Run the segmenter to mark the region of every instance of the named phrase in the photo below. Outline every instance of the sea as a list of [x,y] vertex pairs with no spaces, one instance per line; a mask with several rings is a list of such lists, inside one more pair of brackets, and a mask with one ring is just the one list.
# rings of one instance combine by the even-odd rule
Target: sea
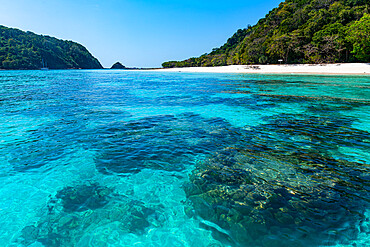
[[84,70],[50,70],[46,71],[0,71],[0,246],[58,247],[71,246],[76,247],[95,246],[205,247],[240,246],[260,247],[370,246],[370,76],[283,75],[180,73],[150,71]]

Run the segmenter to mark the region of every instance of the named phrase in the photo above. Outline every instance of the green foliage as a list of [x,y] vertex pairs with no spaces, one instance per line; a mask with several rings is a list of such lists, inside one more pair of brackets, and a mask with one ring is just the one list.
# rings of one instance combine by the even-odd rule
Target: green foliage
[[98,60],[92,56],[86,48],[79,44],[71,41],[65,41],[47,36],[37,35],[31,32],[24,32],[20,30],[0,26],[0,69],[38,69],[42,67],[42,61],[44,61],[50,69],[68,69],[72,68],[93,69],[101,69],[102,67]]
[[214,66],[236,64],[251,64],[278,63],[278,59],[283,59],[285,63],[323,63],[346,62],[370,62],[369,27],[368,0],[286,0],[273,9],[254,26],[238,30],[224,45],[208,54],[182,61],[173,61],[164,63],[162,67]]
[[259,63],[261,64],[265,64],[268,60],[268,58],[267,57],[263,55],[263,57],[262,55],[259,59]]
[[369,62],[370,60],[370,14],[364,14],[364,15],[360,20],[353,23],[349,28],[347,34],[346,40],[353,44],[353,49],[351,53],[355,54],[355,57],[364,62]]

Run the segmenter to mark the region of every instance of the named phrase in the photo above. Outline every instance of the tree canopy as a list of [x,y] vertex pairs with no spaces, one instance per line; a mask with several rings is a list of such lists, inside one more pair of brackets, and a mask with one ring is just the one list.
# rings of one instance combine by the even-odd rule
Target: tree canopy
[[47,36],[37,35],[31,32],[25,32],[17,29],[9,28],[0,25],[0,69],[38,69],[43,67],[43,63],[51,69],[70,69],[74,68],[89,69],[101,69],[102,67],[99,61],[89,53],[89,51],[83,46],[77,43],[70,41],[66,41]]
[[349,28],[347,34],[346,40],[352,44],[353,44],[353,50],[352,52],[357,59],[364,62],[369,62],[370,60],[370,14],[365,13],[363,17],[358,21],[354,22]]
[[369,43],[370,35],[370,22],[368,0],[286,0],[272,10],[254,26],[239,30],[222,46],[209,53],[196,58],[192,58],[182,61],[172,61],[163,63],[162,67],[219,66],[237,64],[253,64],[276,63],[281,59],[286,63],[325,63],[348,62],[370,62],[370,47]]

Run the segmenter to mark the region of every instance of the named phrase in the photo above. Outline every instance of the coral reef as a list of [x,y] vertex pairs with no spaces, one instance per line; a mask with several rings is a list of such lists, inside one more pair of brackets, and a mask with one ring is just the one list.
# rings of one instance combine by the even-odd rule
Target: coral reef
[[105,141],[99,144],[98,148],[102,152],[95,160],[97,169],[101,172],[107,174],[113,173],[124,174],[129,174],[136,173],[145,168],[154,169],[159,169],[173,171],[183,171],[191,162],[190,156],[197,154],[209,154],[229,143],[236,142],[240,137],[233,127],[226,121],[220,118],[206,119],[196,114],[189,113],[185,113],[177,116],[168,115],[151,117],[125,123],[115,123],[114,125],[106,127],[100,131],[104,136]]
[[[369,133],[352,127],[353,120],[340,114],[316,116],[305,114],[280,114],[265,119],[266,123],[243,131],[239,129],[240,139],[231,146],[218,151],[203,162],[199,162],[190,177],[190,182],[185,187],[188,205],[187,214],[217,225],[220,229],[211,227],[215,232],[226,231],[235,245],[248,246],[307,246],[330,245],[338,243],[350,244],[364,228],[362,224],[370,219],[365,218],[365,211],[369,205],[368,199],[370,175],[370,167],[365,163],[348,161],[343,153],[339,152],[339,147],[356,147],[365,151],[368,147]],[[222,232],[218,236],[225,237]]]
[[109,188],[101,186],[96,183],[92,183],[63,188],[55,196],[51,198],[48,204],[44,214],[35,224],[27,226],[23,229],[18,241],[22,245],[27,246],[33,243],[38,242],[47,247],[84,246],[85,241],[90,241],[96,230],[102,227],[106,227],[122,234],[144,234],[149,226],[160,226],[163,219],[160,219],[160,214],[157,209],[150,208],[144,205],[144,203],[115,193]]
[[[233,241],[243,246],[317,246],[322,244],[349,243],[359,234],[358,224],[365,219],[363,215],[368,203],[366,199],[367,188],[362,185],[370,181],[369,168],[361,164],[343,161],[338,161],[315,154],[291,154],[283,158],[275,153],[268,154],[252,152],[245,150],[225,149],[205,162],[200,164],[190,177],[191,182],[185,187],[189,205],[188,210],[189,216],[199,216],[203,219],[214,223],[226,230]],[[347,175],[347,170],[365,169],[367,174],[358,171]]]

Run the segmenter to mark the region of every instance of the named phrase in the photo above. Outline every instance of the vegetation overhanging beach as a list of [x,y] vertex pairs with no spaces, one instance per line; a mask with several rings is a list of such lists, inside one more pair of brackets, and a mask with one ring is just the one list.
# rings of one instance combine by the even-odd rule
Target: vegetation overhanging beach
[[189,72],[212,73],[234,73],[257,74],[311,74],[334,75],[370,75],[370,64],[364,63],[349,63],[345,64],[294,64],[272,65],[232,65],[228,66],[208,67],[194,67],[172,68],[160,69],[155,71],[170,72]]

